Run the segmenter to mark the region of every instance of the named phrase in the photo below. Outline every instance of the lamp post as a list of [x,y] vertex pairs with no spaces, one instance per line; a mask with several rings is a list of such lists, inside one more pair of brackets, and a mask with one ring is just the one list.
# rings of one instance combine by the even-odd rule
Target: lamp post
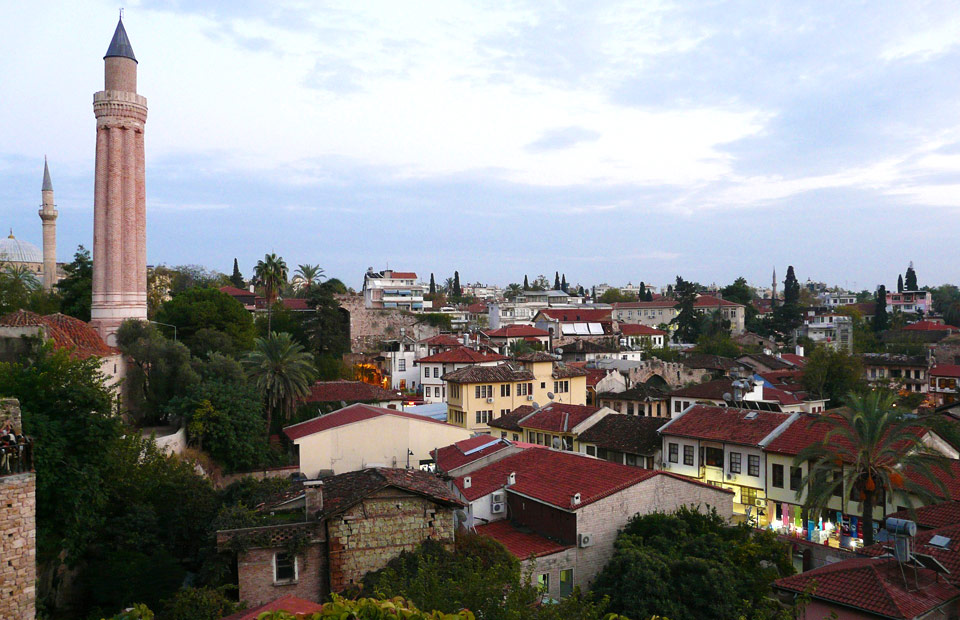
[[160,322],[152,320],[149,321],[149,323],[156,324],[164,326],[172,327],[174,331],[174,337],[175,343],[177,340],[177,327],[174,325]]

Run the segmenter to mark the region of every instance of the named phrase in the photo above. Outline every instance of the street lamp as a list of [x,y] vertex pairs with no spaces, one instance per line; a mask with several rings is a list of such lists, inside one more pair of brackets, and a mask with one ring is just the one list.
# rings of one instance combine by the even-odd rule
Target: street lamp
[[177,340],[177,327],[174,325],[160,322],[151,320],[147,322],[151,323],[156,324],[164,326],[172,327],[174,331],[174,337],[175,343]]

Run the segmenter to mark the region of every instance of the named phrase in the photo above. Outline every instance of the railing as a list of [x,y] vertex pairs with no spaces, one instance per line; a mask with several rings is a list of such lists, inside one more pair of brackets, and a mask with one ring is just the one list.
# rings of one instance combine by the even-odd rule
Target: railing
[[21,435],[15,435],[11,430],[0,431],[0,476],[10,475],[34,471],[34,461],[33,442],[32,438]]

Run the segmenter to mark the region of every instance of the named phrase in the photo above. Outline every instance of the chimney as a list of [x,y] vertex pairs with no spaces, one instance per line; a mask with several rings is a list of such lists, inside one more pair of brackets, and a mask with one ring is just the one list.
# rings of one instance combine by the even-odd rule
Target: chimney
[[515,472],[511,472],[508,476],[507,486],[511,486],[515,484],[516,484],[516,474]]
[[305,508],[308,521],[318,513],[323,509],[323,484],[322,480],[309,480],[304,482],[305,498]]
[[468,489],[471,488],[472,484],[472,480],[471,476],[465,476],[463,479],[463,483],[464,489]]
[[576,493],[572,496],[571,505],[573,508],[581,503],[581,495],[578,491],[578,493]]

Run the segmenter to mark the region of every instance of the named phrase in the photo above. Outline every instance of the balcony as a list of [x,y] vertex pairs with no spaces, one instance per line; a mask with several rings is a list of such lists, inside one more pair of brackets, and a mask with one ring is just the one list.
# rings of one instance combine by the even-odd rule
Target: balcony
[[34,470],[34,461],[33,442],[32,438],[15,434],[10,430],[6,430],[0,436],[0,477],[30,472]]

